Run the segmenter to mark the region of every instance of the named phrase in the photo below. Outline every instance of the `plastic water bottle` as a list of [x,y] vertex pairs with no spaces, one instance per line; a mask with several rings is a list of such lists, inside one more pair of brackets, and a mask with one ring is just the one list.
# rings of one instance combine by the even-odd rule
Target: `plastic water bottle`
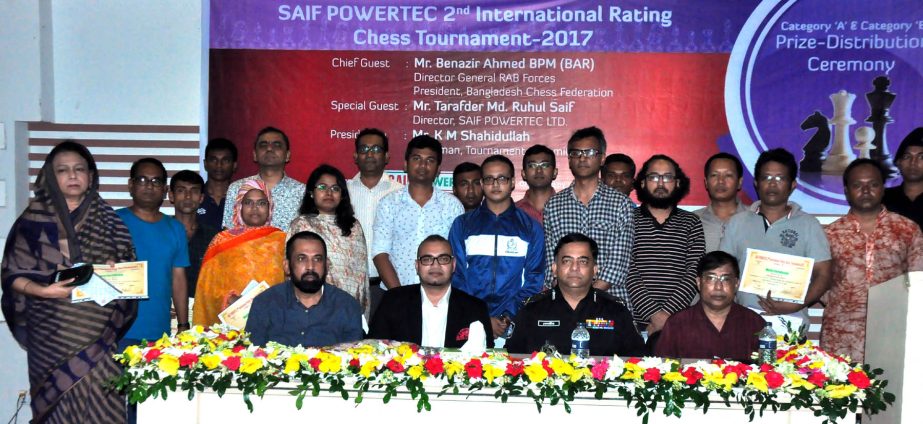
[[579,322],[571,335],[571,353],[580,358],[588,358],[590,355],[590,334],[586,328],[585,323]]
[[772,326],[772,322],[766,322],[764,329],[759,332],[758,337],[758,353],[757,362],[760,364],[772,364],[776,361],[777,338]]

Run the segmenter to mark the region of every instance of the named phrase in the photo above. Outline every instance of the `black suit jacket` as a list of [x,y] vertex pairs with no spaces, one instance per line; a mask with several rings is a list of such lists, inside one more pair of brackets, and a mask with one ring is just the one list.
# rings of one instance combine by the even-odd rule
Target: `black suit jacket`
[[[420,283],[391,289],[384,293],[380,304],[371,321],[368,337],[374,339],[386,339],[420,344],[422,337],[422,296]],[[493,335],[487,305],[481,300],[456,288],[452,288],[449,300],[444,347],[459,348],[467,341],[467,330],[471,322],[480,321],[484,327],[488,347],[493,347]]]

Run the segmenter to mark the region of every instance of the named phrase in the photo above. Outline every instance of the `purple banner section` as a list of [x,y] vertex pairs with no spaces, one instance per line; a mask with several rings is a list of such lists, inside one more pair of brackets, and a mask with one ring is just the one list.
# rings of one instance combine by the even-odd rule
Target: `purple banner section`
[[693,1],[447,1],[437,2],[415,1],[331,1],[297,2],[257,0],[211,0],[210,45],[213,49],[405,51],[516,51],[730,53],[741,26],[758,3],[754,1],[699,0]]
[[851,161],[859,157],[871,157],[895,171],[893,153],[904,136],[921,124],[923,88],[923,9],[919,0],[901,0],[884,2],[848,1],[764,2],[742,29],[731,60],[726,108],[735,147],[745,163],[753,163],[759,153],[770,148],[783,147],[795,154],[800,166],[799,189],[793,199],[807,205],[811,212],[845,213],[846,202],[842,187],[842,172]]

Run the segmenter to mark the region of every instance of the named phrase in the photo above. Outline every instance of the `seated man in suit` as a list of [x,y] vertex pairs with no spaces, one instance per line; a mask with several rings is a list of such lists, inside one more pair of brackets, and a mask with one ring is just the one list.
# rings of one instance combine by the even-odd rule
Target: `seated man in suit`
[[682,358],[710,359],[715,357],[749,362],[751,353],[758,349],[757,333],[766,325],[764,319],[753,311],[736,303],[735,298],[739,282],[739,266],[737,261],[732,255],[719,250],[710,252],[703,256],[698,265],[696,281],[699,289],[701,298],[698,303],[674,314],[668,319],[654,348],[654,353],[658,356]]
[[[468,339],[469,327],[473,322],[480,322],[486,335],[491,334],[491,325],[486,304],[479,299],[451,286],[455,263],[449,241],[438,235],[431,235],[423,240],[417,250],[416,269],[421,283],[394,288],[386,291],[371,322],[368,338],[396,340],[432,347],[460,348]],[[493,347],[492,337],[486,337],[487,347]]]

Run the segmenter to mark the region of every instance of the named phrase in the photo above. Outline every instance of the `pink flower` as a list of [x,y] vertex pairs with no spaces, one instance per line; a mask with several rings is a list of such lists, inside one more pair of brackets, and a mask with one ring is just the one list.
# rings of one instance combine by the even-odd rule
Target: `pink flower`
[[608,360],[605,359],[593,365],[591,372],[594,379],[599,380],[603,380],[607,371],[608,371],[609,365]]

